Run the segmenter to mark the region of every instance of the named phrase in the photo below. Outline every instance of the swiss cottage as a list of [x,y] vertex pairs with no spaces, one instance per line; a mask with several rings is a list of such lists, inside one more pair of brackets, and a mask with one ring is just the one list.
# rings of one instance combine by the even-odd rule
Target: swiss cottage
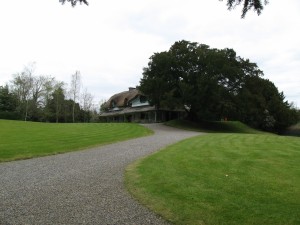
[[185,115],[184,110],[180,110],[160,109],[156,110],[156,107],[151,105],[150,104],[146,96],[136,88],[130,87],[128,91],[125,91],[114,95],[103,105],[104,111],[100,115],[100,120],[103,122],[132,122],[149,123],[162,122],[174,119],[181,118]]

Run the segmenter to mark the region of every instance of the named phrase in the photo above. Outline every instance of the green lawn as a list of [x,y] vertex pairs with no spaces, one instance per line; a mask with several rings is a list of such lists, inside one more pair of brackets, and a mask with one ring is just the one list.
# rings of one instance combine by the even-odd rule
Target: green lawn
[[101,145],[125,140],[151,134],[153,132],[137,124],[130,123],[91,123],[65,124],[43,123],[28,122],[18,121],[0,120],[0,162],[22,159],[55,154],[78,150],[93,146]]
[[208,134],[182,141],[148,157],[138,161],[128,167],[125,174],[127,188],[138,200],[154,211],[175,224],[227,225],[255,225],[259,224],[276,225],[292,225],[300,224],[300,138],[261,134]]

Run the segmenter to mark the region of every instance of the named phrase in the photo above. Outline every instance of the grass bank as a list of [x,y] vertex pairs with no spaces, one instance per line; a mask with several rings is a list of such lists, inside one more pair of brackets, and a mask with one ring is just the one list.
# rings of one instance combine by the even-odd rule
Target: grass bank
[[174,127],[181,129],[197,131],[203,132],[214,133],[241,133],[256,134],[260,134],[264,133],[263,131],[259,131],[248,126],[238,121],[210,121],[198,123],[193,122],[186,120],[173,120],[165,123],[166,125]]
[[300,224],[299,208],[300,198],[300,139],[293,137],[283,137],[274,135],[256,134],[234,134],[210,134],[196,137],[180,142],[135,163],[129,166],[126,171],[126,184],[130,192],[141,202],[154,211],[175,224],[236,225],[244,224],[293,225]]
[[16,160],[61,153],[82,149],[93,146],[102,145],[148,135],[153,132],[137,124],[130,123],[89,123],[67,124],[37,123],[31,122],[0,120],[0,162]]
[[300,137],[300,122],[298,123],[297,124],[290,127],[283,133],[284,135],[295,136]]

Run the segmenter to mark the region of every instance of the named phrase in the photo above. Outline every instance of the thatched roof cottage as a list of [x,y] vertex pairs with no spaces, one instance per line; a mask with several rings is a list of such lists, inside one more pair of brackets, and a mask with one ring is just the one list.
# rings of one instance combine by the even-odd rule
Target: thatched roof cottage
[[139,122],[146,123],[161,122],[170,120],[180,118],[184,115],[184,110],[176,110],[162,109],[156,110],[155,106],[151,105],[150,104],[146,96],[136,88],[130,87],[128,91],[126,91],[113,95],[104,105],[104,111],[100,115],[100,120],[103,122]]

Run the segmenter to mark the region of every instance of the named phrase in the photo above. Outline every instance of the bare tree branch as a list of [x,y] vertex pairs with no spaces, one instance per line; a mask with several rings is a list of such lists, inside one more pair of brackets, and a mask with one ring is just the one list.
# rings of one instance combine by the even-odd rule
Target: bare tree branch
[[84,3],[84,4],[88,5],[88,2],[85,0],[59,0],[60,3],[65,4],[65,2],[71,2],[71,4],[73,7],[76,6],[76,5],[79,1],[80,4]]

